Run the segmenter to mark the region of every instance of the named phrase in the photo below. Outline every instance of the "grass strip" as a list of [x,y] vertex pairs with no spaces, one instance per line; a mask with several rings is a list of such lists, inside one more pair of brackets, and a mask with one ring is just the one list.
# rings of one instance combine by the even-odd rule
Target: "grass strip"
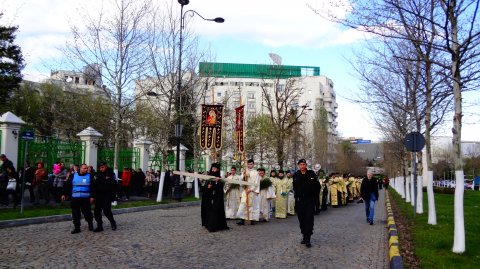
[[466,252],[462,254],[456,254],[452,252],[454,232],[454,195],[435,193],[435,199],[437,219],[437,225],[430,225],[427,223],[428,219],[428,210],[427,193],[423,194],[424,214],[417,214],[415,220],[413,216],[413,207],[392,190],[392,198],[398,206],[403,217],[412,225],[411,231],[413,239],[414,251],[420,261],[421,268],[427,269],[430,268],[440,269],[445,268],[479,268],[480,264],[480,192],[469,190],[465,191],[464,206],[466,245]]

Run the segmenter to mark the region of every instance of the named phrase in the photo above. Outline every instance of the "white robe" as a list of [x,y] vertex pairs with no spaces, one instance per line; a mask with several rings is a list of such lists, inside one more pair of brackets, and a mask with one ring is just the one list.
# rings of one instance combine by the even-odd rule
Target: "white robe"
[[[239,188],[233,188],[235,189],[230,188],[231,184],[227,183],[224,186],[224,191],[226,195],[225,202],[225,214],[227,219],[233,219],[237,218],[237,212],[239,207],[241,196],[241,189]],[[237,180],[241,180],[240,176],[235,175],[231,175],[227,178],[230,179]]]
[[260,210],[260,219],[266,220],[267,221],[270,219],[271,215],[272,199],[275,199],[276,197],[273,185],[265,189],[260,190],[260,206],[259,204]]
[[287,185],[289,186],[288,189],[287,208],[287,213],[291,215],[294,215],[295,213],[295,199],[293,189],[293,180],[294,179],[290,178],[285,179],[288,180],[289,184]]
[[[245,186],[245,189],[242,191],[240,204],[237,213],[237,217],[245,220],[258,221],[260,214],[259,199],[259,195],[260,191],[259,184],[260,179],[256,170],[247,170],[246,174],[247,176],[247,181],[255,185],[249,186]],[[248,195],[248,217],[247,214],[247,194],[246,190],[252,190]]]

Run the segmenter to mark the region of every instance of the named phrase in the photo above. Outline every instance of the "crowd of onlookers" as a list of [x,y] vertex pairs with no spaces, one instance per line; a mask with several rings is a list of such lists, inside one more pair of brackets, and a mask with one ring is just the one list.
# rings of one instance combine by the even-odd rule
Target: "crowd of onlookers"
[[[20,203],[22,195],[22,188],[23,176],[25,176],[24,196],[26,200],[35,205],[42,203],[48,204],[53,203],[61,203],[61,196],[64,191],[65,183],[72,178],[74,173],[78,171],[79,165],[70,164],[67,168],[64,162],[59,161],[53,165],[51,172],[47,170],[43,162],[38,162],[32,167],[28,161],[24,170],[22,167],[17,171],[10,160],[2,153],[0,160],[2,163],[0,167],[0,207],[8,206],[13,203],[15,209]],[[148,170],[145,172],[140,169],[124,168],[116,177],[117,185],[116,196],[118,200],[125,201],[129,200],[131,196],[136,196],[145,197],[153,199],[157,197],[161,173],[160,171]],[[166,171],[164,180],[163,193],[163,197],[175,199],[180,201],[185,195],[193,194],[193,179],[175,176],[171,171]],[[89,166],[87,171],[93,176],[96,172],[95,167]]]

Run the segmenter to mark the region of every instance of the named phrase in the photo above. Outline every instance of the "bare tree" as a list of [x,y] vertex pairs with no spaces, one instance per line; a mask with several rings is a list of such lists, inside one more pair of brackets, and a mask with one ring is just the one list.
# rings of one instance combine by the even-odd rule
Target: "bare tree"
[[465,236],[463,200],[464,196],[464,177],[461,144],[462,110],[462,90],[467,89],[471,86],[478,86],[480,71],[478,67],[480,54],[480,26],[477,19],[480,1],[472,1],[440,0],[441,7],[443,11],[442,18],[438,23],[438,27],[443,27],[444,40],[441,44],[451,57],[445,66],[450,68],[449,78],[452,84],[451,90],[454,97],[454,110],[452,134],[453,134],[453,146],[455,162],[455,174],[456,180],[454,209],[454,240],[452,252],[457,253],[461,253],[465,252]]
[[[152,19],[149,24],[151,35],[146,43],[148,55],[147,65],[150,67],[148,77],[137,83],[137,92],[141,95],[152,93],[156,98],[145,99],[141,102],[147,102],[153,107],[161,126],[157,126],[153,134],[150,130],[148,136],[154,144],[155,152],[162,154],[162,169],[165,170],[167,156],[175,142],[174,137],[174,125],[181,119],[183,127],[182,141],[189,149],[193,149],[193,156],[197,158],[200,154],[198,142],[196,138],[196,131],[199,125],[199,119],[193,116],[198,112],[199,104],[204,102],[206,93],[209,89],[212,79],[198,76],[195,71],[200,61],[211,58],[209,50],[200,50],[197,38],[189,27],[188,20],[185,21],[185,29],[182,29],[182,51],[179,50],[181,19],[173,5],[167,3],[165,7],[152,10]],[[179,75],[180,71],[182,89],[178,89],[179,81]],[[183,69],[179,70],[180,59]]]
[[103,88],[112,103],[114,119],[113,131],[114,135],[114,170],[118,171],[118,159],[122,126],[122,122],[126,119],[129,112],[129,107],[136,98],[134,94],[134,82],[142,78],[145,73],[145,64],[147,57],[147,43],[149,35],[147,24],[150,13],[150,1],[116,0],[110,0],[108,9],[102,8],[95,15],[89,10],[83,10],[82,15],[84,19],[81,26],[71,26],[73,40],[68,42],[64,53],[77,64],[84,66],[90,66],[90,72],[102,78]]
[[[434,47],[446,53],[447,57],[437,59],[434,63],[443,68],[451,90],[449,96],[454,96],[454,109],[452,135],[453,133],[453,146],[455,154],[456,185],[455,198],[455,230],[453,252],[462,254],[465,250],[465,237],[463,207],[463,174],[461,154],[462,97],[462,92],[478,85],[479,72],[478,65],[480,34],[477,16],[480,1],[476,0],[466,1],[445,0],[438,3],[434,1],[384,1],[355,1],[349,8],[353,8],[353,20],[344,20],[338,17],[331,16],[337,21],[353,27],[361,26],[368,31],[385,36],[396,38],[408,39],[418,44],[417,49],[424,45],[426,50],[421,51],[428,53],[428,49]],[[424,24],[411,24],[411,20],[405,24],[406,20],[399,21],[392,10],[413,16],[416,23],[422,20],[428,22]],[[412,35],[405,35],[409,29],[420,29],[426,38],[411,39]],[[419,7],[426,7],[427,13],[420,12]],[[425,63],[430,64],[431,58]],[[426,165],[431,165],[431,159]],[[402,2],[409,3],[403,6]],[[429,124],[427,115],[426,124]],[[422,53],[423,57],[429,55]],[[428,81],[427,87],[431,85]],[[431,219],[429,215],[429,224]]]
[[308,106],[304,104],[302,105],[298,104],[298,101],[301,94],[301,89],[299,86],[299,78],[285,78],[285,71],[281,65],[271,65],[268,76],[271,83],[262,83],[261,87],[263,95],[263,104],[266,109],[266,113],[270,119],[274,132],[277,136],[275,141],[277,161],[280,167],[283,167],[285,160],[285,147],[287,140],[287,135],[290,129],[302,123],[299,119],[303,116]]
[[314,134],[313,149],[314,163],[319,163],[324,166],[326,165],[328,157],[328,115],[326,109],[322,107],[316,107],[314,111],[313,129]]

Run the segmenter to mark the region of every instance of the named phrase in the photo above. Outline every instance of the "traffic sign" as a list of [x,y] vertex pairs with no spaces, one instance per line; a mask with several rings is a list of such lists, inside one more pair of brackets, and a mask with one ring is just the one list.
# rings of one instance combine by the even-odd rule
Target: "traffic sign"
[[23,131],[21,135],[22,139],[27,140],[27,141],[34,140],[34,132],[32,131]]
[[418,152],[422,150],[425,145],[425,139],[423,135],[421,133],[417,132],[411,132],[405,136],[404,143],[404,144],[408,151],[413,152]]

